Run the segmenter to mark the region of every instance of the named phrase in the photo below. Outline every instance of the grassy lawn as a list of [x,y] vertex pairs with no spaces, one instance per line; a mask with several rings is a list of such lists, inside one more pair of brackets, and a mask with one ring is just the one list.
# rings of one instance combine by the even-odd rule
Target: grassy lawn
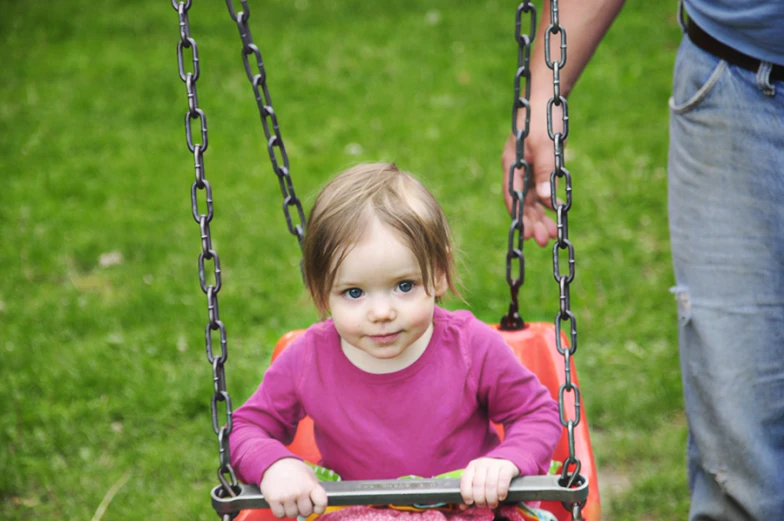
[[[0,411],[0,518],[8,520],[215,519],[207,493],[216,484],[217,444],[210,421],[211,369],[203,352],[207,307],[198,280],[199,229],[189,208],[194,159],[186,148],[183,124],[187,103],[176,60],[178,17],[167,0],[27,2],[0,0],[0,48],[5,66],[0,84],[0,266],[1,377],[5,396]],[[477,317],[496,323],[507,307],[504,260],[508,219],[501,200],[500,150],[508,132],[515,58],[514,2],[393,2],[275,0],[251,2],[254,40],[261,46],[298,193],[308,209],[320,185],[338,170],[362,160],[392,160],[426,180],[449,214],[460,249],[464,295]],[[570,137],[566,160],[576,186],[569,233],[576,247],[577,275],[571,294],[582,343],[576,357],[602,483],[604,520],[684,519],[688,508],[684,451],[686,432],[682,406],[666,214],[667,96],[679,34],[673,2],[629,2],[570,98]],[[215,195],[214,245],[222,260],[221,316],[229,336],[228,384],[236,407],[257,387],[277,337],[317,319],[302,290],[298,271],[299,251],[282,218],[279,188],[270,167],[254,100],[241,63],[239,38],[222,2],[194,1],[190,28],[200,50],[199,100],[210,125],[205,167]],[[558,307],[550,250],[527,245],[523,312],[528,320],[552,320]],[[103,513],[95,513],[109,491],[117,492]]]

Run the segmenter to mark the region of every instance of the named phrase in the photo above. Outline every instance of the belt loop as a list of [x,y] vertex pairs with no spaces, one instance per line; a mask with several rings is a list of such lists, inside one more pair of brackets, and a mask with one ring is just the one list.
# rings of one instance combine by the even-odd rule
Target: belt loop
[[682,33],[687,34],[687,27],[685,19],[684,0],[678,0],[678,11],[677,16],[679,24],[682,30]]
[[770,82],[770,77],[773,65],[772,67],[772,62],[762,61],[757,71],[756,78],[756,82],[759,89],[767,96],[772,97],[776,95],[776,88]]

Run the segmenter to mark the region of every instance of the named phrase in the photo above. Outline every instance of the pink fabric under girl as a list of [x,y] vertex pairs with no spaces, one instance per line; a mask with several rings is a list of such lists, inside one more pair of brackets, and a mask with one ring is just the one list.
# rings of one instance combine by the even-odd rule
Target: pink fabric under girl
[[511,521],[527,521],[532,518],[525,518],[518,508],[514,506],[502,506],[494,510],[487,508],[471,508],[465,511],[445,511],[434,509],[420,511],[407,511],[388,508],[375,508],[367,506],[353,506],[319,516],[319,521],[492,521],[499,517],[505,518]]

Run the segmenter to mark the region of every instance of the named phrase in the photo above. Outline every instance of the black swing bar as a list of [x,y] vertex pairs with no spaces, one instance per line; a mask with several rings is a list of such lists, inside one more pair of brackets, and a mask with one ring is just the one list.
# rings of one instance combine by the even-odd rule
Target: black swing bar
[[[439,503],[462,503],[462,497],[460,493],[460,478],[443,479],[385,480],[367,480],[328,482],[321,483],[327,494],[329,506],[373,505],[429,505]],[[580,503],[588,498],[588,483],[586,479],[572,488],[566,488],[560,484],[561,476],[521,476],[513,479],[505,503],[515,503],[540,500],[570,503]],[[270,508],[257,486],[240,484],[238,496],[225,498],[223,486],[213,487],[211,494],[213,507],[219,515],[232,514],[245,509]]]

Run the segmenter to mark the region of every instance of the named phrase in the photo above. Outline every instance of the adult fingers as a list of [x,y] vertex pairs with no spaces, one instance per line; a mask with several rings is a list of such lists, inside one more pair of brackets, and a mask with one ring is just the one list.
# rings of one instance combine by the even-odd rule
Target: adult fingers
[[538,198],[535,194],[531,193],[526,202],[527,204],[526,208],[533,216],[533,221],[538,222],[544,220],[547,215],[545,205]]
[[523,219],[524,239],[530,239],[533,235],[533,230],[534,222],[527,215],[523,215]]
[[553,238],[557,237],[557,228],[554,221],[546,212],[542,204],[537,201],[535,197],[529,197],[525,208],[524,223],[524,239],[534,238],[539,246],[545,246]]
[[550,174],[554,170],[555,166],[552,143],[545,140],[542,140],[535,143],[531,142],[529,149],[531,154],[531,159],[533,174],[533,184],[532,188],[545,206],[550,207],[550,195],[551,191],[550,182]]
[[552,234],[547,224],[548,220],[551,224],[553,220],[546,216],[542,221],[539,221],[534,224],[532,232],[532,236],[538,245],[543,247],[547,245],[550,239],[555,238],[557,231],[553,222]]
[[541,216],[537,223],[539,225],[534,227],[533,235],[536,241],[540,246],[544,246],[548,243],[550,239],[555,239],[558,235],[558,231],[556,223],[551,214],[546,213],[544,208],[540,205],[539,208],[541,212]]
[[557,226],[554,220],[550,216],[546,216],[543,222],[546,228],[547,232],[547,236],[551,238],[557,238]]
[[325,512],[328,502],[327,494],[324,489],[321,485],[316,485],[312,491],[311,490],[310,499],[313,505],[313,512],[317,514],[321,514]]
[[[542,145],[526,144],[526,158],[532,163],[533,181],[524,204],[524,239],[533,238],[539,246],[544,246],[553,238],[557,237],[557,228],[552,218],[547,215],[546,208],[551,208],[549,178],[554,165],[549,142],[544,141]],[[523,187],[523,171],[519,169],[510,170],[516,159],[516,139],[511,133],[504,146],[502,157],[503,181],[502,191],[508,212],[512,212],[512,198],[508,191],[509,175],[513,175],[513,187],[519,190]]]

